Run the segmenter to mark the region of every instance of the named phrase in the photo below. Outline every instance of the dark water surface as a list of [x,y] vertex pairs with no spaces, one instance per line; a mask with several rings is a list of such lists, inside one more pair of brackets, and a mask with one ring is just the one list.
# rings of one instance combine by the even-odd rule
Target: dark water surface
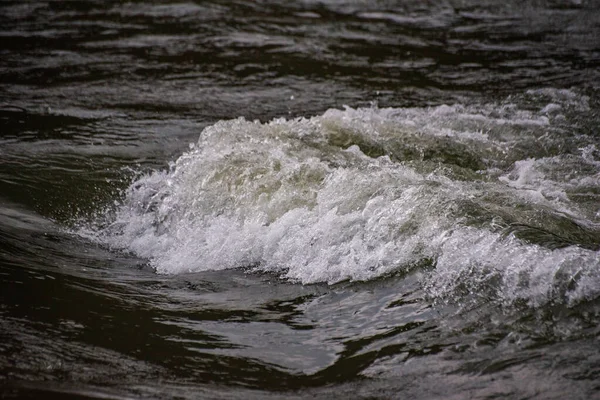
[[600,2],[584,0],[522,1],[216,1],[176,2],[144,1],[0,1],[0,398],[239,398],[600,399]]

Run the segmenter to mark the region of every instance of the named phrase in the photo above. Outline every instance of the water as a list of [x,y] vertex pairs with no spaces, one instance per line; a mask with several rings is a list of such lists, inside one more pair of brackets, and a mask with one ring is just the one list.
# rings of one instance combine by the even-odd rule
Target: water
[[600,85],[600,4],[594,1],[461,1],[418,2],[300,1],[291,3],[222,1],[188,2],[2,1],[0,5],[0,391],[2,398],[457,398],[595,398],[600,392]]

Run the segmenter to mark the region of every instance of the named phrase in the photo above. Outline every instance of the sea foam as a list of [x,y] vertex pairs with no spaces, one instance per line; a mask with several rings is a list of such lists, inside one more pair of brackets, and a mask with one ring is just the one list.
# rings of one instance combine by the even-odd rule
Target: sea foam
[[[378,108],[331,110],[311,119],[275,120],[268,123],[239,119],[219,122],[205,129],[197,142],[165,171],[156,171],[133,181],[113,217],[96,236],[106,244],[148,258],[157,272],[168,274],[243,267],[274,273],[302,284],[374,279],[390,273],[407,273],[426,264],[431,267],[423,275],[423,285],[433,297],[451,297],[460,291],[486,290],[506,304],[522,298],[533,305],[559,300],[573,303],[600,295],[599,219],[596,200],[599,192],[596,150],[586,137],[562,135],[564,126],[555,126],[542,105],[539,112],[520,110],[512,104],[476,106],[442,106],[434,108]],[[572,174],[561,178],[565,163],[574,169]],[[552,97],[553,105],[563,97],[571,103],[575,100],[563,94]],[[548,138],[543,147],[538,139]]]

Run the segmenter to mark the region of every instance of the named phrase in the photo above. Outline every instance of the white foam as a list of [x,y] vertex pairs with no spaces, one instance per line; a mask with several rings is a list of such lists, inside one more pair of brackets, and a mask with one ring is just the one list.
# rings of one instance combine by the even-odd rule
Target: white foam
[[592,157],[596,147],[591,145],[581,149],[581,155],[564,155],[535,159],[531,158],[515,162],[510,172],[499,177],[499,180],[511,187],[519,190],[514,193],[524,200],[554,209],[575,219],[582,224],[599,227],[600,222],[595,214],[597,209],[597,205],[572,202],[571,198],[600,188],[600,164]]
[[[220,122],[203,130],[198,143],[171,165],[170,171],[154,172],[135,181],[129,189],[111,224],[98,235],[103,242],[148,258],[159,274],[244,267],[273,272],[301,283],[369,280],[391,272],[407,270],[428,259],[436,266],[424,283],[432,295],[446,297],[459,292],[462,284],[474,290],[495,283],[495,295],[508,302],[523,298],[535,306],[549,300],[567,279],[573,284],[559,294],[570,303],[600,295],[599,252],[572,246],[552,250],[536,243],[526,243],[497,229],[511,222],[544,224],[544,218],[572,218],[575,223],[598,229],[592,220],[595,214],[570,196],[573,188],[595,179],[594,170],[586,170],[568,179],[556,179],[552,173],[567,160],[578,165],[595,166],[595,147],[582,147],[581,156],[531,157],[511,162],[501,158],[519,140],[533,143],[541,135],[536,129],[540,120],[548,130],[549,119],[509,106],[466,107],[460,105],[423,109],[358,109],[332,110],[312,119],[278,120],[265,124],[240,119]],[[540,221],[531,221],[537,206],[544,210]],[[457,159],[468,155],[479,171]],[[498,165],[510,166],[510,170],[498,177]]]
[[565,302],[570,305],[589,299],[593,299],[600,294],[600,253],[573,246],[561,249],[550,250],[539,246],[523,244],[512,236],[506,238],[498,234],[465,227],[452,233],[441,245],[435,270],[427,284],[429,291],[436,297],[452,297],[458,289],[471,295],[491,297],[491,300],[498,299],[509,305],[519,300],[524,300],[531,306],[535,307],[551,302]]

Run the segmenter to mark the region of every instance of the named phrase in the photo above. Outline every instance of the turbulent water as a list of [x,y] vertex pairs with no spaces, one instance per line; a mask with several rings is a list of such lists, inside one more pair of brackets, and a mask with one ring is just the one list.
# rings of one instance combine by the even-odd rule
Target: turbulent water
[[201,2],[2,1],[0,12],[0,398],[452,398],[591,399],[600,394],[600,4],[593,1],[344,1],[250,2],[217,0]]

